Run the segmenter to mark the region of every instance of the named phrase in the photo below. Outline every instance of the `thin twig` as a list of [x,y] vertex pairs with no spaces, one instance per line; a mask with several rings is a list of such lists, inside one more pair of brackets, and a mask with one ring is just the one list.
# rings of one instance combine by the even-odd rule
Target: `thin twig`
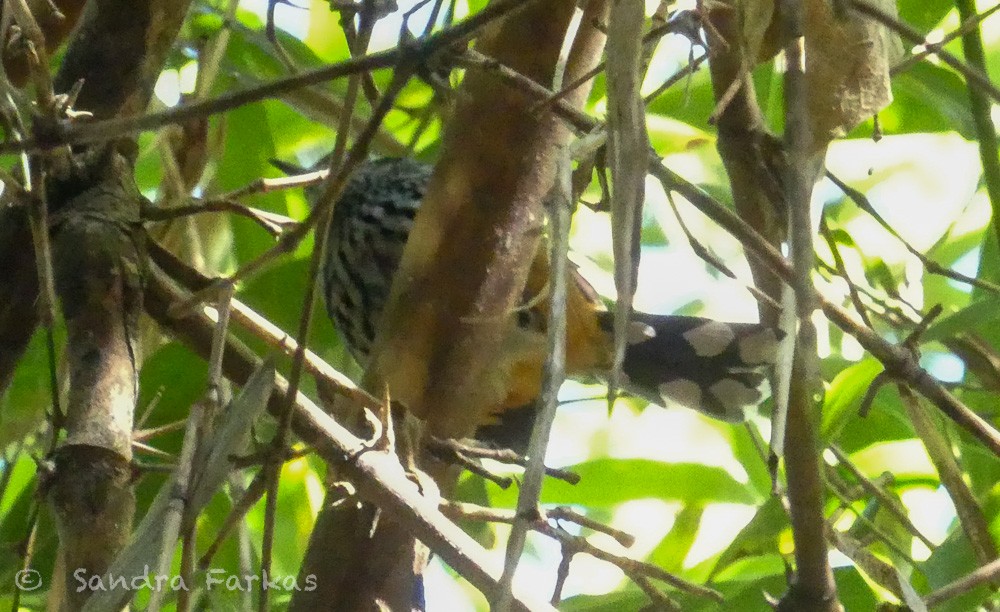
[[300,8],[295,6],[287,0],[268,0],[266,12],[265,35],[276,52],[280,60],[289,71],[295,71],[295,63],[290,55],[281,44],[277,37],[277,33],[275,25],[275,10],[278,4],[285,4],[294,8]]
[[[963,21],[960,27],[950,32],[935,44],[940,47],[945,46],[950,42],[963,35],[977,28],[983,21],[997,12],[1000,8],[1000,3],[999,3],[982,12],[974,15]],[[925,46],[923,50],[909,56],[895,65],[890,70],[890,76],[894,77],[905,71],[934,53],[936,51],[930,46]]]
[[176,461],[176,457],[172,454],[161,450],[157,448],[139,441],[133,440],[130,444],[134,451],[143,453],[157,457],[172,462]]
[[657,98],[682,80],[691,76],[708,60],[708,55],[704,54],[694,58],[687,64],[659,85],[655,90],[644,96],[644,101],[648,104],[656,100]]
[[[368,124],[352,147],[348,156],[335,175],[331,175],[310,216],[317,219],[317,227],[322,231],[316,232],[314,250],[310,263],[309,273],[297,335],[297,349],[293,357],[292,366],[289,376],[285,411],[279,422],[279,429],[274,438],[273,447],[276,453],[281,453],[286,448],[291,431],[292,417],[304,366],[306,346],[313,317],[316,287],[320,281],[320,270],[326,256],[327,230],[335,203],[351,174],[367,157],[369,146],[382,121],[392,108],[398,95],[409,80],[413,69],[412,65],[397,66],[391,82]],[[281,463],[274,460],[273,465],[263,468],[269,471],[262,550],[262,571],[270,573],[271,554],[273,543],[278,481],[280,474]],[[261,584],[259,612],[266,612],[268,605],[267,589]]]
[[160,426],[147,429],[137,430],[133,430],[132,440],[145,441],[155,437],[183,429],[186,423],[186,419],[177,421]]
[[[42,112],[50,112],[54,110],[55,96],[53,84],[49,70],[49,59],[47,54],[45,37],[26,0],[13,0],[5,4],[11,11],[27,47],[27,61],[40,108],[46,109]],[[8,34],[4,32],[4,39],[6,44]]]
[[271,178],[259,178],[241,187],[212,199],[232,200],[239,199],[247,195],[271,193],[275,191],[305,187],[319,183],[329,175],[329,169],[324,168],[313,171],[301,173],[290,176]]
[[880,501],[883,508],[891,514],[929,549],[933,550],[935,546],[911,521],[904,508],[900,507],[898,499],[888,494],[860,471],[838,445],[832,443],[829,447],[839,463],[849,471],[864,491]]
[[[488,448],[467,444],[451,439],[442,439],[431,437],[427,442],[427,446],[430,451],[435,453],[443,460],[447,461],[452,454],[472,458],[487,459],[506,464],[524,467],[528,464],[528,458],[509,449],[498,449]],[[573,472],[557,468],[545,467],[545,474],[550,477],[558,479],[573,485],[580,483],[580,476]]]
[[[296,401],[296,415],[293,426],[297,435],[312,445],[324,460],[342,466],[346,477],[355,482],[362,497],[392,514],[394,520],[408,529],[453,568],[484,593],[496,594],[500,571],[477,543],[428,503],[404,471],[397,457],[373,450],[365,451],[365,444],[326,414],[310,400],[300,393]],[[158,323],[178,336],[203,356],[207,356],[214,324],[205,313],[199,312],[179,320],[167,315],[169,304],[181,298],[180,291],[164,272],[154,265],[150,270],[145,296],[146,310]],[[227,359],[223,364],[228,378],[239,384],[244,384],[261,362],[246,346],[230,337],[227,343]],[[280,416],[284,409],[288,383],[278,375],[268,408],[272,414]],[[515,605],[517,610],[550,610],[548,603],[534,594],[519,592]]]
[[[209,299],[227,287],[252,276],[284,254],[293,251],[310,231],[329,215],[334,203],[344,188],[351,173],[366,159],[369,145],[384,117],[391,108],[396,96],[412,73],[413,66],[398,68],[395,74],[392,88],[385,95],[379,107],[375,109],[373,116],[359,136],[346,162],[339,170],[336,176],[328,178],[324,189],[306,219],[281,236],[276,245],[250,261],[229,277],[216,280],[210,285],[194,293],[190,298],[172,307],[172,316],[181,316],[204,300]],[[325,232],[320,232],[317,236],[317,243],[321,244],[325,237]],[[317,261],[314,255],[313,262]]]
[[401,45],[391,49],[340,62],[204,101],[176,107],[161,112],[74,125],[65,129],[54,139],[27,139],[22,142],[0,142],[0,153],[31,151],[69,144],[80,144],[118,139],[124,136],[229,111],[251,103],[273,98],[289,91],[360,73],[393,67],[403,62],[419,61],[473,36],[486,25],[526,6],[526,0],[497,0],[467,19],[437,33],[415,45]]
[[[634,581],[644,577],[657,579],[695,596],[708,598],[717,601],[722,601],[722,595],[715,590],[689,582],[654,565],[604,550],[593,544],[583,537],[570,534],[563,529],[552,525],[549,520],[566,520],[577,523],[578,515],[555,510],[556,516],[549,512],[540,510],[528,523],[530,529],[555,540],[568,547],[572,554],[582,552],[616,566]],[[512,524],[519,519],[517,511],[485,507],[467,503],[442,500],[440,510],[448,517],[508,524]],[[611,528],[603,525],[595,531],[616,537],[623,535]],[[598,523],[589,522],[581,525],[590,528]]]
[[[889,549],[901,559],[906,561],[911,567],[918,568],[918,564],[913,560],[909,552],[905,550],[895,541],[893,536],[888,533],[874,520],[866,515],[864,511],[858,511],[853,506],[854,500],[832,483],[829,483],[829,489],[841,503],[841,511],[850,512],[854,515],[856,523],[871,531],[875,538]],[[827,522],[828,533],[834,531],[834,525],[836,525],[839,514],[832,515]],[[835,474],[835,470],[830,469],[826,475]]]
[[[724,262],[697,239],[688,227],[681,214],[669,186],[661,182],[662,186],[679,226],[685,235],[692,250],[696,255],[708,264],[726,276],[734,280],[739,280],[737,276]],[[780,304],[772,298],[752,285],[743,285],[758,302],[766,304],[780,311]]]
[[865,194],[848,185],[829,171],[825,175],[839,188],[860,208],[872,217],[886,231],[901,243],[910,254],[917,258],[929,273],[942,276],[989,291],[995,294],[1000,293],[1000,286],[988,281],[967,276],[949,268],[944,267],[929,258],[909,243],[879,214]]
[[[547,354],[543,371],[542,390],[526,453],[528,458],[517,502],[518,517],[529,517],[538,506],[545,471],[545,455],[558,404],[558,392],[566,377],[567,293],[569,233],[572,202],[571,172],[572,168],[567,147],[563,147],[559,154],[553,191],[548,212],[551,237],[549,264],[551,272],[548,319],[547,323],[548,337]],[[528,525],[528,520],[517,520],[513,525],[507,544],[500,596],[496,606],[499,612],[507,612],[512,596],[511,584],[524,547]],[[569,23],[554,74],[553,89],[557,90],[561,86],[573,44],[584,13],[578,8]]]
[[[607,68],[606,62],[602,61],[585,73],[562,87],[553,87],[553,93],[543,100],[537,103],[531,108],[531,112],[539,112],[548,108],[561,101],[599,75]],[[644,55],[649,56],[656,45],[667,34],[675,33],[673,23],[663,23],[652,28],[644,34],[642,44],[645,50]],[[659,87],[654,94],[648,97],[647,101],[652,100],[678,80],[694,71],[701,62],[699,61],[696,66],[693,62],[673,76],[664,84]],[[648,62],[644,62],[643,73],[648,67]]]
[[844,0],[856,11],[883,25],[911,43],[925,46],[929,49],[943,62],[964,76],[972,87],[974,86],[986,94],[996,102],[1000,102],[1000,89],[990,81],[988,77],[975,68],[970,66],[942,48],[940,44],[928,42],[922,34],[911,26],[901,21],[881,8],[872,4],[866,0]]
[[234,213],[249,219],[257,224],[275,238],[280,237],[287,229],[298,225],[296,221],[276,214],[246,206],[233,200],[218,199],[214,198],[190,205],[169,207],[145,207],[142,212],[143,220],[149,222],[163,222],[198,214],[224,212]]
[[[542,98],[551,95],[551,90],[517,71],[512,69],[496,60],[488,57],[473,49],[469,49],[456,58],[456,63],[463,67],[477,69],[492,73],[503,79],[507,83],[538,98]],[[553,105],[553,112],[562,118],[579,131],[586,132],[598,124],[597,120],[564,100],[560,100]]]
[[199,560],[197,566],[202,571],[208,569],[215,556],[228,537],[233,528],[242,522],[243,518],[255,504],[259,501],[266,491],[265,471],[258,471],[254,478],[233,507],[218,530],[212,543]]
[[930,593],[924,598],[924,602],[929,608],[964,594],[982,585],[996,581],[1000,575],[1000,560],[994,560],[971,573]]
[[[831,322],[852,336],[894,376],[908,383],[950,418],[977,438],[993,453],[1000,456],[1000,432],[951,394],[915,361],[911,351],[891,343],[866,326],[857,322],[849,312],[820,295],[818,299],[820,308]],[[729,209],[697,187],[662,165],[662,161],[652,155],[649,171],[656,177],[661,177],[697,208],[739,240],[749,252],[785,282],[791,282],[792,270],[781,254],[756,231]]]
[[869,327],[873,327],[867,311],[862,301],[856,285],[852,280],[848,272],[842,255],[841,255],[839,247],[829,227],[825,214],[821,219],[820,226],[820,234],[823,238],[831,252],[837,270],[840,276],[844,279],[848,286],[848,293],[855,310],[864,323]]
[[607,551],[589,542],[586,538],[572,535],[564,530],[556,528],[545,523],[539,525],[539,532],[563,543],[568,543],[578,551],[615,565],[634,581],[640,578],[653,578],[692,595],[709,599],[718,602],[723,602],[722,594],[713,589],[687,581],[655,565],[630,558]]
[[[634,544],[635,539],[633,535],[621,531],[565,507],[558,507],[541,511],[538,517],[538,521],[564,521],[574,523],[598,533],[602,533],[610,536],[626,548]],[[469,503],[446,500],[442,500],[440,507],[444,514],[453,518],[510,524],[514,522],[516,512],[506,509],[487,507]]]
[[556,574],[556,580],[553,589],[553,593],[550,599],[550,603],[554,606],[558,605],[562,598],[562,594],[565,583],[569,576],[570,565],[574,555],[568,546],[561,546],[561,559]]
[[558,521],[562,520],[572,522],[600,533],[603,533],[610,536],[614,539],[622,546],[628,548],[632,546],[635,542],[635,536],[629,533],[614,528],[594,520],[569,507],[561,506],[555,508],[549,509],[546,513],[550,519]]

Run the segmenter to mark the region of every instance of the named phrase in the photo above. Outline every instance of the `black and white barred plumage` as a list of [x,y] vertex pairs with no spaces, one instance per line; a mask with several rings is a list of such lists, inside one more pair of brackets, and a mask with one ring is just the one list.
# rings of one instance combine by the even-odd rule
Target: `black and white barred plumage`
[[351,353],[359,363],[366,363],[391,286],[391,280],[400,262],[407,237],[430,177],[430,167],[410,159],[387,158],[365,163],[353,175],[335,206],[328,232],[327,262],[323,269],[323,287],[328,313]]
[[[351,354],[363,366],[367,361],[390,290],[392,279],[400,263],[408,235],[430,179],[431,166],[406,158],[387,158],[366,162],[352,175],[335,207],[328,231],[327,256],[322,272],[324,295],[328,313]],[[760,389],[774,363],[781,332],[758,324],[721,322],[698,317],[635,313],[623,368],[623,380],[626,390],[659,405],[681,404],[726,421],[742,421],[745,408],[764,399]],[[611,314],[600,313],[602,324],[610,334]],[[296,169],[279,162],[278,166],[290,173]]]

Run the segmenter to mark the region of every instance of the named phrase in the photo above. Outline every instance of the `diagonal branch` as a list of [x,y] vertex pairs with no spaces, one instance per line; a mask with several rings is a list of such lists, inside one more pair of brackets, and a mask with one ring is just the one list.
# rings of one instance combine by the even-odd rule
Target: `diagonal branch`
[[[858,321],[846,310],[819,295],[819,306],[830,321],[855,338],[870,353],[881,362],[892,376],[909,384],[961,427],[973,435],[993,453],[1000,457],[1000,432],[960,401],[919,365],[911,351],[889,342]],[[650,172],[681,195],[740,241],[750,254],[761,261],[782,280],[791,283],[794,276],[792,268],[778,251],[733,212],[703,191],[664,166],[659,159],[653,158],[650,165]]]
[[[304,395],[296,396],[292,425],[293,431],[302,439],[316,448],[318,454],[331,464],[341,466],[356,485],[361,497],[379,507],[434,550],[444,561],[488,596],[496,595],[500,571],[487,557],[485,551],[466,534],[441,514],[433,501],[422,496],[418,488],[407,476],[395,455],[386,452],[366,449],[365,443],[340,425]],[[150,271],[145,303],[147,312],[162,326],[205,358],[210,354],[214,324],[207,314],[200,312],[173,319],[168,314],[169,304],[184,298],[184,294],[162,270],[153,265]],[[230,336],[226,343],[223,367],[226,377],[238,384],[244,384],[259,364],[259,359],[244,345]],[[518,593],[512,604],[514,610],[552,610],[548,604],[531,594]],[[282,414],[288,382],[278,377],[268,408],[274,416]]]
[[[130,104],[120,118],[75,125],[55,134],[49,134],[18,142],[0,143],[0,153],[42,149],[64,144],[79,144],[106,141],[173,124],[181,124],[189,120],[229,111],[251,103],[276,97],[289,91],[348,76],[391,67],[403,62],[428,59],[458,43],[468,39],[494,20],[521,9],[529,3],[525,0],[498,0],[464,21],[441,31],[414,45],[401,45],[385,51],[361,56],[200,102],[175,107],[165,111],[143,115],[138,114],[143,107],[126,99]],[[122,97],[116,92],[110,99],[117,100]],[[63,84],[60,78],[56,86]]]

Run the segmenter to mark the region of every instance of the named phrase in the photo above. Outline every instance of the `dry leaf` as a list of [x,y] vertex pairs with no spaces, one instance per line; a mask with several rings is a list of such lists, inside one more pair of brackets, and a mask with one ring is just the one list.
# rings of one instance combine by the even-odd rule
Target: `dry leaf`
[[[889,69],[901,52],[900,40],[882,26],[860,15],[834,16],[832,6],[825,0],[812,0],[806,4],[806,68],[809,91],[809,107],[814,137],[820,144],[844,135],[857,125],[886,107],[892,100]],[[894,0],[879,0],[880,8],[895,15],[896,9]]]

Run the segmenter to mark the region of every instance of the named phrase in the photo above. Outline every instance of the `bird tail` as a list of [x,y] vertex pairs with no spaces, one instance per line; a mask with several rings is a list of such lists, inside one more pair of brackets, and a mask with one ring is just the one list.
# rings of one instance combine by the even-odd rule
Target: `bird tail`
[[[726,421],[734,422],[743,421],[747,407],[760,403],[764,398],[761,388],[776,360],[779,343],[784,335],[780,330],[760,324],[746,323],[731,323],[693,316],[653,315],[636,312],[633,316],[622,370],[625,390],[659,405],[680,404]],[[613,315],[607,313],[601,323],[607,329],[611,328]]]
[[[632,317],[622,374],[623,390],[660,406],[681,405],[727,422],[739,422],[745,419],[746,409],[764,400],[762,387],[776,361],[779,344],[785,334],[779,330],[762,324],[725,322],[693,316],[655,315],[636,312]],[[532,402],[522,406],[508,409],[497,415],[494,421],[477,429],[476,438],[490,445],[524,453],[537,410],[537,404]],[[608,332],[612,329],[613,313],[601,313],[600,326]]]

